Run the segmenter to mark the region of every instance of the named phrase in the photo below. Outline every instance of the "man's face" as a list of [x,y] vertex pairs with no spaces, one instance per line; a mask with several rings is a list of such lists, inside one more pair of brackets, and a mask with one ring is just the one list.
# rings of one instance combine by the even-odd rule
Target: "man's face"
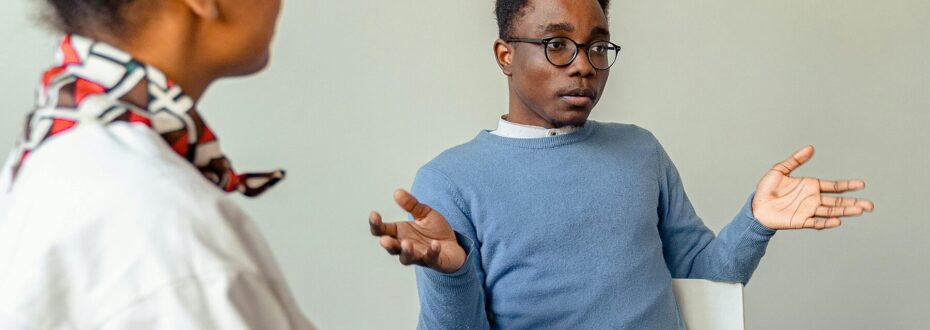
[[[586,54],[587,48],[579,49],[579,54],[569,66],[556,67],[547,60],[544,45],[528,43],[510,43],[512,50],[511,62],[505,71],[510,70],[511,114],[517,111],[521,118],[530,119],[529,124],[550,127],[584,124],[603,92],[610,72],[597,70],[592,67]],[[523,10],[524,15],[514,21],[511,37],[520,38],[536,38],[567,37],[580,44],[587,44],[596,41],[606,41],[610,39],[606,14],[596,0],[532,0]]]

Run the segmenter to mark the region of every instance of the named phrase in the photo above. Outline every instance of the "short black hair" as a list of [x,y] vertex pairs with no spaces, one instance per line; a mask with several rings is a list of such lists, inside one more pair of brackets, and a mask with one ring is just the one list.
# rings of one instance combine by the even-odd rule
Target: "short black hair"
[[55,28],[64,33],[88,34],[94,32],[101,31],[113,35],[123,35],[128,27],[125,13],[128,7],[134,4],[145,0],[45,0],[51,11],[46,13],[46,17]]
[[[499,37],[502,39],[506,39],[512,37],[512,32],[514,21],[523,15],[526,8],[530,1],[531,0],[496,0],[495,12],[499,29]],[[598,0],[599,4],[606,14],[608,12],[610,0]]]

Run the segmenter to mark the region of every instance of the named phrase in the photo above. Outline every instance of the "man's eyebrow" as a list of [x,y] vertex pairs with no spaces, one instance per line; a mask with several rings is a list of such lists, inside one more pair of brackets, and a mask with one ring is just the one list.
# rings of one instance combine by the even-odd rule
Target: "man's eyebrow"
[[600,27],[594,27],[591,32],[591,36],[599,36],[610,37],[610,32],[606,28]]
[[545,26],[541,25],[539,27],[540,31],[544,34],[559,32],[574,32],[575,28],[572,24],[566,23],[553,23]]
[[[574,25],[567,23],[553,23],[546,25],[540,25],[539,30],[544,34],[549,34],[561,32],[564,33],[570,33],[575,31]],[[592,37],[610,37],[610,33],[608,29],[601,27],[593,27],[590,33]]]

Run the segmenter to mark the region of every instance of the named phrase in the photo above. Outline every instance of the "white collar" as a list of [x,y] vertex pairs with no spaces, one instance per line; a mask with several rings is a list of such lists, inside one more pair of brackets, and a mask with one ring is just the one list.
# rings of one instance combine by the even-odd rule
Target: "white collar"
[[522,139],[526,139],[550,137],[573,133],[579,130],[579,126],[564,126],[562,127],[549,129],[544,127],[520,124],[511,122],[506,119],[507,115],[503,115],[499,121],[497,129],[490,133],[503,137]]

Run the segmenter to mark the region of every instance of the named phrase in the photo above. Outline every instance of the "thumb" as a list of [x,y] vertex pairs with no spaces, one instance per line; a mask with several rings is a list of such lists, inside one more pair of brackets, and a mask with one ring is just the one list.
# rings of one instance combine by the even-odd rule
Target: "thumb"
[[795,153],[787,159],[773,166],[772,170],[776,171],[788,176],[795,170],[810,160],[813,156],[815,151],[813,145],[808,145]]
[[394,194],[394,198],[397,205],[412,215],[416,219],[425,218],[432,210],[429,206],[421,203],[410,193],[402,189],[397,189]]

